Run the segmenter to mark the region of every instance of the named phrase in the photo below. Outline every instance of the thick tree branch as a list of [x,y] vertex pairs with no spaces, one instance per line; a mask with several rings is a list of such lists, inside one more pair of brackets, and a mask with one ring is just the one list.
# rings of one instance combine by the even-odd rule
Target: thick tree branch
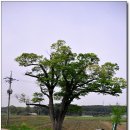
[[27,73],[24,74],[35,78],[39,78],[39,76],[34,75]]
[[[40,66],[44,73],[46,78],[49,78],[48,74],[42,65],[40,63],[39,67]],[[46,85],[47,86],[51,87],[50,86],[49,80],[48,79]]]
[[95,79],[91,79],[87,81],[78,85],[78,82],[75,83],[72,88],[72,91],[76,90],[77,88],[89,83],[93,81],[93,80],[97,80]]
[[54,67],[51,67],[51,73],[52,71],[51,80],[51,87],[53,85],[54,79]]
[[91,79],[78,85],[75,86],[80,87],[89,83],[97,79]]
[[55,118],[54,109],[53,96],[49,91],[49,109],[50,117],[52,122],[55,122]]
[[38,66],[40,64],[36,64],[32,63],[34,64],[29,64],[25,66],[36,66],[37,65]]
[[70,96],[72,97],[70,99],[72,100],[77,97],[81,95],[81,94],[85,92],[88,93],[92,92],[105,94],[109,94],[115,96],[119,96],[119,94],[117,94],[117,92],[108,91],[100,90],[87,89],[85,90],[86,89],[82,90],[79,92]]
[[66,83],[67,86],[68,84],[68,82],[66,76],[68,76],[64,74],[64,71],[62,71],[63,77]]
[[56,80],[53,86],[54,87],[58,84],[58,80],[60,76],[56,76]]
[[32,105],[42,107],[44,107],[48,109],[50,108],[46,105],[38,104],[30,103],[26,103],[26,105]]
[[40,86],[41,92],[49,98],[49,95],[45,92],[43,91],[42,86]]
[[45,75],[46,78],[48,78],[48,75],[46,71],[42,65],[39,65],[43,71]]

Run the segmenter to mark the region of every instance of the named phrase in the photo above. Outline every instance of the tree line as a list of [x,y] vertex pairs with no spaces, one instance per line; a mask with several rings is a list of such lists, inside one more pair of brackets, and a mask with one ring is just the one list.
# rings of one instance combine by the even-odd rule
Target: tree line
[[[86,115],[91,116],[103,116],[110,115],[112,112],[113,105],[105,106],[101,105],[97,105],[83,106],[74,105],[70,105],[66,114],[66,115],[71,116],[82,116]],[[47,109],[43,107],[34,106],[34,107],[27,106],[25,107],[18,107],[11,105],[10,108],[10,113],[13,115],[29,115],[31,113],[37,113],[37,115],[49,115],[49,113],[48,109]],[[2,115],[6,115],[7,113],[7,107],[2,107],[1,109],[1,113]],[[55,107],[57,111],[58,109],[60,104],[55,104]],[[125,106],[118,106],[121,108],[125,108],[126,113],[127,111],[127,107]]]

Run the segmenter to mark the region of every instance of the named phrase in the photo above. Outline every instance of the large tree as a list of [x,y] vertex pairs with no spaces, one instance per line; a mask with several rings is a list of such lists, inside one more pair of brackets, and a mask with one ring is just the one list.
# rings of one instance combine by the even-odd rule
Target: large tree
[[[36,104],[36,100],[35,98],[35,103],[30,103],[30,105],[34,105],[48,108],[49,110],[50,118],[52,122],[52,126],[53,130],[62,130],[62,126],[64,119],[66,113],[69,106],[74,99],[80,99],[81,96],[84,96],[92,92],[105,94],[109,94],[114,96],[118,96],[121,92],[122,94],[122,89],[126,88],[126,82],[123,78],[119,78],[115,77],[115,74],[118,69],[119,71],[119,66],[115,63],[108,62],[102,65],[99,65],[99,59],[96,54],[92,53],[84,53],[86,54],[81,53],[79,54],[73,53],[70,47],[66,45],[65,41],[61,40],[59,40],[55,43],[53,43],[51,47],[52,51],[49,58],[44,57],[33,53],[24,53],[20,56],[16,58],[16,60],[19,64],[21,66],[28,67],[32,66],[32,70],[30,72],[26,72],[25,75],[36,78],[36,79],[39,84],[40,89],[41,93],[45,95],[49,99],[49,103],[47,106],[42,104]],[[61,101],[60,106],[59,108],[55,110],[54,104],[54,100],[59,100]],[[37,95],[38,102],[44,98],[38,97],[42,95],[37,93]]]

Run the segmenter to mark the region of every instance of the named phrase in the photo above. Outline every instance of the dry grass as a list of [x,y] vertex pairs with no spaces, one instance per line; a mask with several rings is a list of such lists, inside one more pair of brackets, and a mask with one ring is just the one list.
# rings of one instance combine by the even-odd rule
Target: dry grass
[[[67,121],[66,119],[63,126],[64,129],[62,130],[93,130],[98,129],[111,130],[112,128],[111,122],[109,121],[95,120],[71,120],[73,121],[69,120]],[[124,124],[118,126],[117,130],[126,130],[126,124],[122,123]]]
[[[112,126],[111,123],[110,118],[102,117],[88,117],[90,118],[86,117],[88,118],[80,117],[66,117],[63,126],[63,130],[94,130],[102,128],[102,129],[106,130],[110,130],[112,129],[111,126]],[[15,125],[19,126],[20,124],[24,122],[25,123],[31,128],[35,130],[51,130],[51,123],[49,117],[45,116],[12,116],[10,120],[11,125]],[[126,130],[126,122],[123,122],[122,125],[119,125],[117,130]],[[4,123],[5,125],[6,118],[4,117],[2,117],[2,127],[5,128],[5,127]]]

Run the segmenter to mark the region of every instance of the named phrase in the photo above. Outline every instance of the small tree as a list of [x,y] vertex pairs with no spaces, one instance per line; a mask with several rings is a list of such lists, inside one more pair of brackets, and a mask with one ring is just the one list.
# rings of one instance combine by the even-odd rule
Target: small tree
[[[34,103],[29,105],[34,105],[48,108],[49,110],[50,118],[52,122],[53,130],[61,130],[65,115],[67,111],[69,106],[74,99],[80,99],[80,96],[84,96],[92,92],[98,93],[109,94],[114,96],[120,95],[118,94],[122,93],[122,89],[126,88],[126,82],[123,78],[119,78],[115,77],[114,76],[117,70],[119,70],[119,66],[117,64],[108,62],[100,66],[98,63],[99,59],[96,54],[92,53],[81,54],[83,53],[77,54],[72,52],[70,47],[66,45],[65,41],[61,40],[59,40],[51,46],[52,52],[49,58],[44,57],[33,53],[24,53],[20,56],[16,58],[16,60],[19,64],[21,66],[28,67],[32,66],[32,70],[30,72],[26,72],[25,75],[36,78],[40,88],[41,93],[48,97],[49,101],[49,105],[38,104]],[[57,111],[58,111],[58,116],[56,113],[54,105],[54,99],[61,100],[60,107]],[[59,88],[59,91],[55,91],[58,90],[58,89],[55,88]]]
[[[42,93],[35,92],[33,95],[32,101],[33,103],[37,103],[42,104],[40,103],[44,100],[43,95]],[[39,116],[40,114],[40,108],[41,110],[40,106],[38,106],[36,107],[35,105],[35,110],[37,107],[37,112]]]
[[125,108],[121,107],[117,105],[116,107],[115,105],[112,109],[112,130],[117,130],[118,123],[119,124],[120,124],[122,117],[122,116],[125,112]]

